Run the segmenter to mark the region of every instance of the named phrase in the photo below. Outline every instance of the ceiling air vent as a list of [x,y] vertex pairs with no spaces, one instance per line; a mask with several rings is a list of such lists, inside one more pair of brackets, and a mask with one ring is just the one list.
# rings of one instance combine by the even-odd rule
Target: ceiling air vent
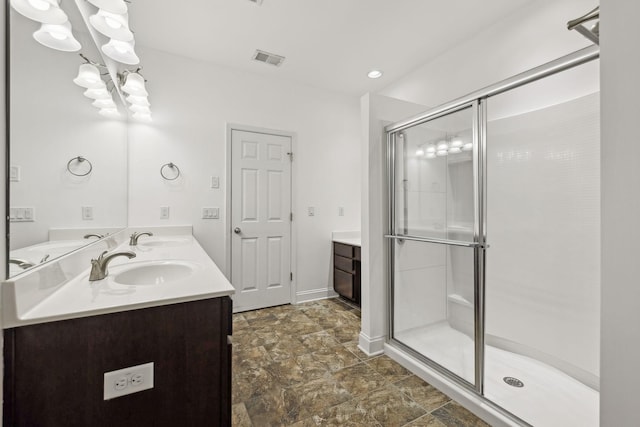
[[252,59],[272,65],[276,66],[280,66],[285,59],[285,57],[278,55],[259,50],[256,51]]

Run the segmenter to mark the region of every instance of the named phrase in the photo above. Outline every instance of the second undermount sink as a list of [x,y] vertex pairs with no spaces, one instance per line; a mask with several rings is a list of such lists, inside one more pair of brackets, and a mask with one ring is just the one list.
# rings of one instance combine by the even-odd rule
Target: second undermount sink
[[171,247],[184,245],[189,243],[189,239],[181,237],[160,237],[156,238],[153,237],[149,238],[143,238],[139,240],[138,245],[146,247]]
[[186,279],[194,273],[198,267],[197,264],[185,261],[149,261],[151,262],[132,263],[128,264],[118,271],[111,272],[111,276],[114,282],[123,285],[156,285],[180,281]]

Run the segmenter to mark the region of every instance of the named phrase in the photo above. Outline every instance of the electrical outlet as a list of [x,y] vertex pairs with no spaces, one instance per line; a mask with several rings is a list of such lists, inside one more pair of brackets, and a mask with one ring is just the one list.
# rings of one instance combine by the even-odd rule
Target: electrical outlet
[[21,167],[19,166],[10,166],[9,171],[9,175],[11,183],[12,182],[19,182],[21,178]]
[[92,220],[94,219],[93,214],[93,207],[89,206],[82,206],[82,219],[85,220]]
[[313,207],[308,207],[308,216],[315,216],[315,208]]
[[145,364],[139,365],[105,373],[104,380],[103,399],[107,400],[153,388],[154,386],[154,363],[150,362]]
[[169,219],[170,214],[169,213],[170,209],[169,206],[161,206],[160,209],[160,219]]
[[211,188],[219,188],[219,177],[215,176],[212,176],[211,179]]
[[32,207],[11,207],[9,210],[9,218],[10,222],[35,222],[35,209]]
[[219,219],[219,208],[215,207],[207,207],[209,208],[204,207],[203,209],[202,207],[202,219]]

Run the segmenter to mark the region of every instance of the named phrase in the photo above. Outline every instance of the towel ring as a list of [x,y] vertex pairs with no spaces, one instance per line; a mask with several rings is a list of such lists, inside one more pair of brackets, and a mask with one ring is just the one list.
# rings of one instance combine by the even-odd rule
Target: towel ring
[[[81,177],[89,175],[92,171],[93,167],[91,162],[87,159],[81,156],[77,156],[77,157],[71,159],[67,164],[67,168],[68,172],[75,176]],[[72,171],[71,169],[71,165],[73,162],[84,163],[82,162],[87,162],[89,166],[89,168],[87,172],[83,173],[77,173]]]
[[[169,162],[171,163],[164,164],[160,169],[160,173],[162,177],[166,180],[171,181],[176,180],[180,175],[180,170],[177,165],[173,164],[175,163]],[[176,173],[174,177],[168,177],[165,173],[165,168],[175,169]]]

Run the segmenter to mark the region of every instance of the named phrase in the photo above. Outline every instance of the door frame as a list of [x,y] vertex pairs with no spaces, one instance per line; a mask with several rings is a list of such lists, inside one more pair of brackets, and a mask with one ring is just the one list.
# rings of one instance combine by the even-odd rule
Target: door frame
[[[295,154],[297,151],[297,134],[293,132],[226,122],[226,161],[225,165],[226,169],[225,178],[225,217],[223,222],[225,229],[225,275],[231,283],[232,276],[232,249],[231,245],[232,239],[231,221],[232,209],[231,200],[232,182],[232,131],[242,131],[287,137],[291,138],[291,149],[294,156],[291,165],[290,185],[291,191],[291,213],[296,212],[296,199],[297,190],[295,177],[297,173],[297,169],[295,159]],[[293,277],[290,288],[290,303],[294,305],[297,301],[296,295],[297,290],[297,220],[296,215],[290,223],[291,228],[290,257],[290,266]]]

